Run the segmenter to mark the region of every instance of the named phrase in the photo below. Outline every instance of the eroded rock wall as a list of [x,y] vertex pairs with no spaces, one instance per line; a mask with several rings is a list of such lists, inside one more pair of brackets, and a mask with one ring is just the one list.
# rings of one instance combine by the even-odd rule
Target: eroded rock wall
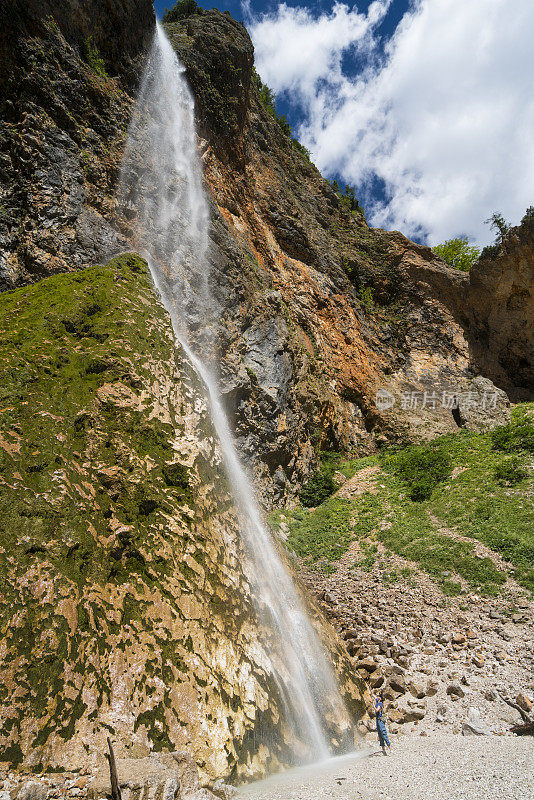
[[120,3],[104,0],[91,0],[59,2],[55,0],[6,0],[0,7],[0,291],[59,272],[82,268],[125,250],[128,245],[113,226],[114,194],[134,96],[156,19],[150,0],[124,0]]
[[[81,763],[93,763],[105,749],[105,735],[113,735],[119,755],[144,756],[151,750],[190,750],[204,775],[215,777],[259,774],[288,760],[292,745],[264,647],[263,628],[256,615],[236,520],[201,389],[176,348],[169,319],[155,294],[144,262],[136,256],[122,256],[105,266],[53,277],[0,296],[0,381],[2,397],[0,420],[0,566],[2,573],[0,679],[0,745],[3,760],[33,766],[77,768]],[[361,691],[351,678],[347,654],[316,609],[310,608],[321,636],[329,648],[354,711],[358,713]]]
[[[270,110],[262,103],[249,38],[243,26],[215,10],[167,26],[167,32],[185,67],[195,98],[205,179],[212,199],[212,234],[213,290],[221,303],[221,372],[228,405],[243,455],[253,466],[266,503],[292,496],[313,467],[319,447],[369,453],[388,441],[401,442],[458,430],[449,397],[469,392],[474,373],[462,313],[469,278],[449,268],[426,247],[417,246],[400,234],[369,228],[361,211],[350,209],[281,127]],[[391,394],[393,405],[385,408],[376,399],[380,388]]]
[[479,370],[508,392],[516,400],[530,400],[534,398],[534,218],[530,217],[509,232],[496,253],[480,259],[470,272],[469,299],[464,312],[468,315],[467,327],[473,358]]

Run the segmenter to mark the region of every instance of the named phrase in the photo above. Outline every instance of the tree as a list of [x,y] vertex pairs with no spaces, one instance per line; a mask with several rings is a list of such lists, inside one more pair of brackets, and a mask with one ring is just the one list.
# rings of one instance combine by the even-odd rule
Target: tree
[[433,252],[440,257],[450,266],[461,271],[468,272],[480,255],[480,249],[474,246],[469,245],[469,241],[468,237],[464,235],[446,241],[432,248]]
[[196,0],[179,0],[173,7],[172,9],[166,9],[161,20],[165,23],[170,23],[178,21],[194,14],[202,14],[203,9],[198,6]]
[[494,212],[485,222],[485,224],[489,224],[491,229],[497,232],[496,241],[500,243],[510,230],[510,225],[499,212]]

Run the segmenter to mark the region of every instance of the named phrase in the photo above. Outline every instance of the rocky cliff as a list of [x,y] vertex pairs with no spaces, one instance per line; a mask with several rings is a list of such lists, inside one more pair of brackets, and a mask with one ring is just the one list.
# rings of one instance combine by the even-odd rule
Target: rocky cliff
[[466,326],[474,360],[480,371],[506,390],[515,400],[530,400],[534,398],[534,218],[528,215],[520,226],[512,228],[496,252],[479,260],[470,272],[469,295],[463,311],[467,319]]
[[[125,255],[104,266],[53,277],[0,296],[0,363],[2,398],[0,442],[2,618],[0,733],[3,759],[35,769],[93,763],[111,732],[122,755],[143,756],[154,750],[190,749],[205,776],[256,775],[288,760],[290,748],[279,692],[274,684],[251,592],[235,514],[219,469],[220,458],[201,391],[176,348],[169,318],[157,299],[143,260]],[[361,690],[351,681],[347,656],[330,629],[311,608],[324,641],[330,648],[356,716]]]
[[[174,346],[170,325],[139,258],[108,259],[129,248],[136,229],[128,209],[116,207],[115,192],[131,110],[155,16],[147,0],[30,3],[3,3],[0,21],[0,279],[2,325],[2,424],[0,441],[2,496],[2,744],[6,762],[75,766],[102,749],[107,730],[121,743],[122,755],[145,755],[149,749],[190,748],[206,776],[256,774],[287,760],[287,737],[278,694],[268,675],[231,505],[219,472],[219,458],[200,389]],[[242,455],[251,466],[266,505],[291,501],[316,463],[319,448],[366,454],[388,443],[426,437],[472,424],[474,414],[453,410],[443,397],[492,391],[492,383],[472,383],[479,371],[511,391],[518,374],[528,384],[531,366],[528,333],[519,323],[532,289],[511,275],[531,269],[532,230],[522,228],[495,259],[482,261],[471,279],[449,269],[428,250],[397,234],[369,228],[360,210],[351,210],[288,135],[262,99],[247,31],[227,15],[212,10],[167,27],[195,95],[200,147],[211,206],[211,279],[220,310],[219,344],[221,383]],[[310,606],[358,716],[363,689],[352,682],[346,653],[314,606]],[[271,750],[258,744],[256,733],[273,733]],[[497,361],[484,352],[485,342],[496,343]],[[477,307],[467,311],[465,297],[477,298]],[[506,416],[506,398],[499,395],[500,412]]]
[[[404,441],[457,429],[458,419],[451,412],[451,396],[469,392],[474,375],[485,370],[510,392],[510,378],[503,382],[502,369],[490,369],[483,357],[483,342],[494,288],[487,261],[480,264],[483,298],[471,316],[466,311],[469,277],[448,268],[428,249],[414,244],[401,235],[369,228],[361,211],[349,209],[264,104],[253,65],[253,48],[246,29],[226,14],[210,11],[168,26],[168,34],[186,68],[194,96],[206,182],[211,197],[212,283],[221,307],[220,358],[225,395],[243,455],[253,466],[266,503],[290,498],[313,467],[318,447],[370,452],[388,441]],[[12,34],[1,42],[4,81],[1,148],[0,279],[6,288],[109,258],[127,247],[135,232],[126,209],[117,209],[114,196],[136,80],[153,23],[150,9],[140,0],[133,9],[102,11],[93,1],[83,12],[26,3],[24,13],[14,4],[6,12]],[[112,36],[105,37],[113,13],[120,16]],[[379,389],[385,390],[386,402],[376,402]],[[509,305],[507,312],[515,321],[521,318]],[[100,19],[91,34],[88,19]],[[124,43],[124,59],[116,55]]]
[[[168,33],[186,68],[195,97],[206,181],[212,197],[213,279],[222,305],[221,358],[226,394],[243,453],[253,462],[266,498],[280,499],[294,491],[313,464],[314,452],[319,448],[371,452],[389,440],[399,442],[455,430],[468,422],[453,413],[450,400],[472,391],[471,379],[480,371],[464,312],[469,277],[449,268],[427,248],[413,244],[402,235],[369,228],[360,210],[351,210],[280,125],[273,110],[262,102],[261,85],[253,69],[253,53],[246,29],[225,15],[212,11],[168,26]],[[376,402],[380,389],[387,402]]]

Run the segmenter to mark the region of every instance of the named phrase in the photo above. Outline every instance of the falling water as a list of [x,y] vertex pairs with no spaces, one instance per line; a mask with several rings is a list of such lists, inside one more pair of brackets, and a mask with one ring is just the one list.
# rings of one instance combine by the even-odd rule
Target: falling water
[[210,294],[208,249],[209,213],[202,186],[202,178],[195,131],[193,101],[184,76],[184,70],[163,31],[158,25],[129,133],[122,169],[120,195],[122,203],[134,212],[138,247],[148,259],[154,280],[170,315],[177,340],[205,386],[214,428],[219,440],[224,463],[240,516],[241,536],[251,563],[251,582],[259,616],[271,633],[263,643],[271,664],[272,673],[283,699],[285,714],[295,740],[306,748],[308,760],[318,760],[329,756],[326,718],[339,729],[348,729],[350,723],[330,663],[305,610],[297,590],[262,519],[250,482],[238,456],[222,402],[214,369],[209,365],[214,352],[212,334],[214,329],[215,303]]

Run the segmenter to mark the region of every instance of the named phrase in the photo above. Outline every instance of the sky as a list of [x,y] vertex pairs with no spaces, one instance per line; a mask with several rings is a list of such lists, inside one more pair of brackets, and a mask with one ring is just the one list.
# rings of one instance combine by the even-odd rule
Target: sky
[[[431,245],[465,234],[476,244],[485,245],[494,238],[484,221],[496,210],[513,224],[518,224],[527,207],[534,204],[534,49],[534,0],[363,0],[354,4],[319,2],[269,2],[250,0],[220,0],[199,5],[227,10],[247,25],[255,47],[256,67],[263,81],[276,93],[278,110],[286,114],[296,137],[311,151],[313,161],[326,177],[354,187],[372,225],[399,230],[414,239]],[[155,0],[158,14],[173,1]]]

